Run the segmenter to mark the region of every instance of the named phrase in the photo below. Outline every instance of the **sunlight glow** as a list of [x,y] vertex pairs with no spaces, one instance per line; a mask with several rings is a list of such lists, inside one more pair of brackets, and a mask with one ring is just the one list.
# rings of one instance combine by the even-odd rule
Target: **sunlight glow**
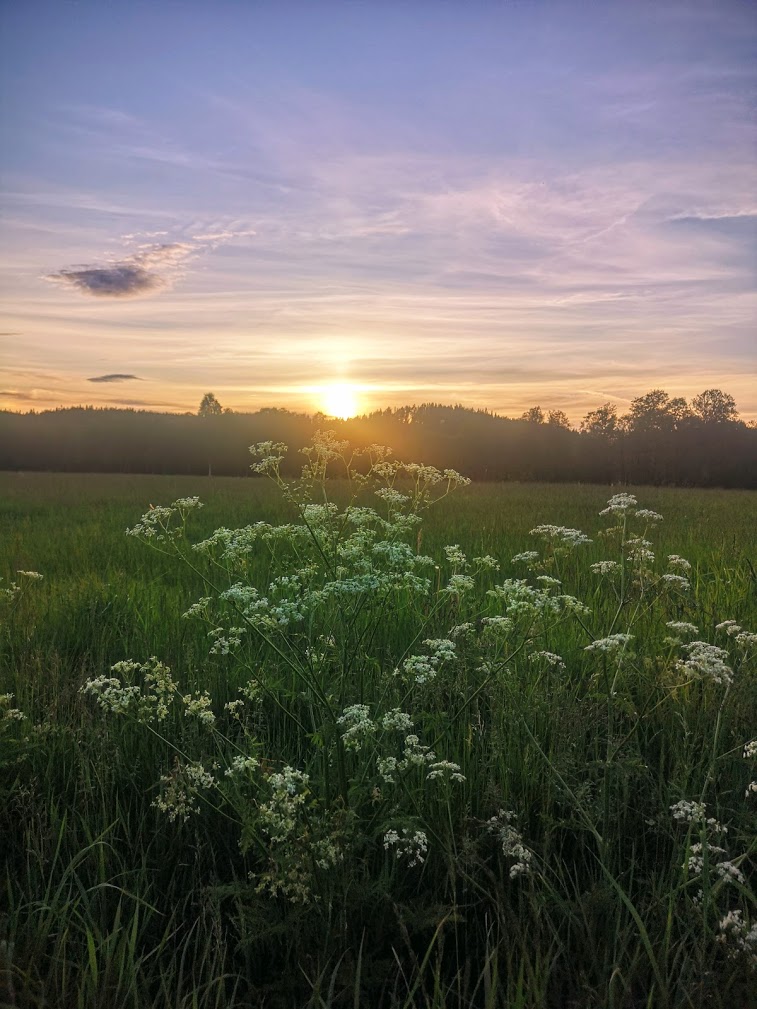
[[359,410],[359,406],[357,392],[355,387],[346,383],[334,383],[320,389],[320,398],[321,408],[327,415],[341,419],[347,419],[356,415]]

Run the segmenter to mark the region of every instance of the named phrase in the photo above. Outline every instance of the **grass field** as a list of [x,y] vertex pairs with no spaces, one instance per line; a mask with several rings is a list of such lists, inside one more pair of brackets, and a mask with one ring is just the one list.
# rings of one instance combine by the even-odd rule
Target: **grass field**
[[[749,1007],[757,974],[757,909],[754,892],[757,814],[757,753],[745,760],[744,747],[757,736],[757,495],[750,492],[623,488],[664,518],[659,523],[621,502],[611,516],[598,514],[616,488],[569,485],[478,485],[459,488],[429,509],[420,527],[404,520],[413,503],[366,498],[386,518],[345,525],[344,512],[308,511],[308,525],[283,534],[263,533],[174,557],[184,542],[125,536],[149,506],[200,495],[204,509],[187,508],[189,541],[257,522],[300,524],[296,507],[265,479],[0,474],[0,588],[19,584],[1,613],[0,694],[11,693],[0,735],[4,875],[0,900],[0,1005],[60,1007],[499,1007]],[[529,535],[540,524],[581,529],[592,541],[578,544],[565,529]],[[201,596],[209,599],[195,620],[180,616]],[[346,482],[333,483],[339,506],[350,500]],[[605,559],[619,564],[603,574],[590,568]],[[512,562],[523,551],[538,551],[539,558]]]

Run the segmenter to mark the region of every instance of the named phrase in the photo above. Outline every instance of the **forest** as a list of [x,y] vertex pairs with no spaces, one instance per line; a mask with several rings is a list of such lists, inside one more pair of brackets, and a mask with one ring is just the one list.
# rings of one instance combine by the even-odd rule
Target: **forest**
[[299,468],[297,450],[308,443],[315,431],[329,429],[359,448],[375,444],[389,445],[399,459],[421,461],[442,468],[452,468],[477,481],[537,481],[745,488],[757,488],[757,425],[741,421],[732,396],[712,388],[687,401],[657,388],[633,400],[626,415],[610,402],[587,414],[575,430],[561,410],[546,412],[535,406],[516,419],[481,410],[432,403],[378,411],[347,420],[267,408],[250,414],[224,410],[213,394],[206,394],[197,413],[175,414],[126,409],[79,407],[27,413],[0,412],[0,469],[18,471],[98,472],[243,476],[250,473],[249,445],[267,440],[289,444],[291,476]]

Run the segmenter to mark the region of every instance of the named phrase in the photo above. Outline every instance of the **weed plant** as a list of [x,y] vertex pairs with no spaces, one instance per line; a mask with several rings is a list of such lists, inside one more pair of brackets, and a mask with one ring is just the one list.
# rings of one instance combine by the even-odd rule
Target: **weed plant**
[[328,434],[316,437],[297,483],[281,479],[282,445],[255,445],[256,468],[279,497],[277,505],[261,480],[242,482],[251,524],[217,526],[239,485],[221,482],[208,509],[181,480],[172,506],[153,505],[124,537],[113,533],[138,489],[101,478],[85,509],[76,500],[82,477],[56,485],[56,511],[15,483],[3,504],[6,526],[0,739],[4,866],[0,960],[0,1005],[103,1007],[507,1007],[749,1007],[757,974],[757,910],[753,886],[757,797],[755,581],[751,560],[754,496],[657,491],[614,494],[603,507],[594,488],[467,488],[458,473],[396,462],[378,446],[359,458]]

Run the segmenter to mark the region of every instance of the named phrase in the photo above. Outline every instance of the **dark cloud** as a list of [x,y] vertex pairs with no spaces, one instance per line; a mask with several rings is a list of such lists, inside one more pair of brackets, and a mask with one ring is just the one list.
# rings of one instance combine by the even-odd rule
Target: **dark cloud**
[[162,288],[166,284],[159,275],[153,274],[141,267],[124,264],[117,264],[111,267],[91,267],[79,269],[61,270],[50,278],[62,281],[87,294],[100,297],[129,297],[138,296]]
[[176,275],[181,264],[195,249],[188,243],[166,243],[149,247],[123,260],[101,266],[91,265],[63,269],[48,276],[48,280],[74,288],[82,293],[96,297],[125,298],[148,295],[169,286]]
[[133,374],[114,373],[88,378],[87,381],[94,383],[107,383],[129,381],[133,380],[142,381],[140,377]]

